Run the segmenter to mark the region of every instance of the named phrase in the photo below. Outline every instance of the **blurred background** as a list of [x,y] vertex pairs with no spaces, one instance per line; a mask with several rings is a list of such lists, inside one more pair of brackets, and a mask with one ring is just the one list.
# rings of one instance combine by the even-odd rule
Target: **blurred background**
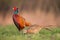
[[[40,31],[39,33],[31,35],[31,40],[60,40],[60,0],[0,0],[0,40],[30,40],[29,37],[30,37],[30,34],[24,34],[21,31],[19,32],[18,29],[15,26],[13,22],[13,17],[12,17],[14,13],[14,12],[12,8],[15,6],[18,7],[18,10],[19,10],[19,15],[20,15],[25,18],[27,21],[31,22],[32,24],[37,24],[37,25],[40,25],[40,27],[43,27]],[[35,29],[31,30],[34,31]],[[36,28],[38,28],[38,26]],[[47,30],[46,28],[48,28]],[[31,27],[30,28],[31,28]],[[46,27],[46,28],[45,27]],[[49,29],[49,30],[48,29]],[[21,33],[20,33],[21,32]]]
[[19,14],[23,16],[22,17],[26,18],[25,19],[33,24],[44,25],[60,25],[60,0],[0,0],[0,25],[6,25],[13,24],[12,15],[13,17],[13,12],[12,8],[15,6],[19,8]]

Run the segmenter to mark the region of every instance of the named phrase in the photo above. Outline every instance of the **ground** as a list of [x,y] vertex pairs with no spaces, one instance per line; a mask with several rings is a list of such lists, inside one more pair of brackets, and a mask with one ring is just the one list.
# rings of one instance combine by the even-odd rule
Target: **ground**
[[35,34],[29,35],[31,34],[28,35],[29,34],[23,34],[19,32],[17,28],[13,25],[8,25],[6,26],[0,26],[0,40],[29,40],[29,36],[30,35],[30,38],[32,40],[60,40],[60,28],[58,27],[52,28],[51,30],[53,31],[45,30],[47,29],[43,29],[37,34]]

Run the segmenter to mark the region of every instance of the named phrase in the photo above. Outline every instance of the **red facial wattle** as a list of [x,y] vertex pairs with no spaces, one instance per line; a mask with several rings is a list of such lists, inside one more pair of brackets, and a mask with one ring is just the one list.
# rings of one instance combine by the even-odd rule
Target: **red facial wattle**
[[14,7],[13,10],[16,11],[17,9],[18,8]]

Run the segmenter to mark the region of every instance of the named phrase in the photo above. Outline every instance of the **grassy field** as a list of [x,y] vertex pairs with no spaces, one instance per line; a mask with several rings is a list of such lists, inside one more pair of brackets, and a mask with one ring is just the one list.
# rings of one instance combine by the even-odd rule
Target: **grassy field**
[[[60,40],[60,28],[56,27],[51,29],[53,31],[45,30],[47,29],[43,29],[37,34],[26,34],[20,33],[14,25],[7,25],[6,27],[4,26],[0,26],[0,40],[56,40]],[[30,39],[28,38],[30,37]],[[30,35],[30,36],[29,36],[29,35]]]

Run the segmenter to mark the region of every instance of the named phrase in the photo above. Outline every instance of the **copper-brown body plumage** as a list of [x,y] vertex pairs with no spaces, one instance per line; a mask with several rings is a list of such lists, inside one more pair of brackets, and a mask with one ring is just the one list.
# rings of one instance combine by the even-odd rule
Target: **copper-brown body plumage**
[[13,10],[14,10],[13,19],[14,24],[15,24],[19,31],[23,29],[28,26],[30,26],[30,22],[29,24],[23,17],[18,14],[18,8],[14,7]]

